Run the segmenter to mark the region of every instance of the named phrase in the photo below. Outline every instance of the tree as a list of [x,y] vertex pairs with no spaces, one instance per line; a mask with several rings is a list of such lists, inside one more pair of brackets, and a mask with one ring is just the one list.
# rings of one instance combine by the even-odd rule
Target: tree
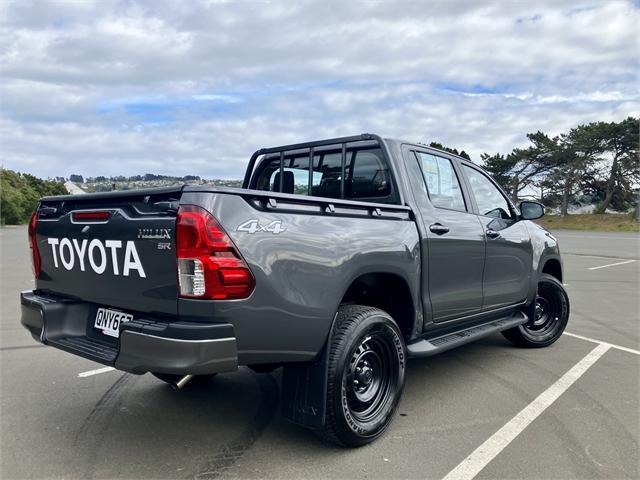
[[510,192],[511,190],[512,179],[511,172],[514,166],[513,158],[505,157],[505,155],[497,153],[493,155],[485,153],[481,154],[483,168],[491,173],[494,179],[502,186],[505,191]]
[[519,194],[522,190],[538,183],[541,177],[559,166],[564,160],[558,138],[550,138],[545,134],[539,131],[535,133],[526,134],[532,145],[524,149],[516,148],[506,156],[499,154],[490,155],[485,153],[481,155],[484,168],[490,172],[509,194],[513,200],[517,202]]
[[463,150],[462,149],[459,153],[457,149],[453,148],[446,147],[439,143],[435,142],[431,142],[428,146],[435,148],[454,154],[459,156],[468,160],[472,160],[471,159],[467,153]]
[[633,183],[637,184],[640,179],[640,166],[638,162],[638,147],[640,140],[640,119],[629,117],[619,123],[598,123],[595,127],[595,132],[600,138],[602,145],[603,153],[610,154],[611,160],[606,183],[605,197],[598,209],[603,212],[609,207],[617,189],[619,194],[631,191]]
[[605,148],[606,140],[601,131],[601,125],[597,123],[592,123],[585,125],[580,125],[571,129],[568,134],[561,134],[561,146],[565,160],[551,180],[561,188],[561,196],[560,215],[567,216],[569,202],[581,187],[584,180],[597,165]]
[[2,169],[0,172],[0,222],[3,224],[17,224],[26,223],[32,213],[35,209],[39,200],[43,196],[67,194],[67,192],[62,182],[47,180],[43,180],[28,174],[22,174],[9,170]]

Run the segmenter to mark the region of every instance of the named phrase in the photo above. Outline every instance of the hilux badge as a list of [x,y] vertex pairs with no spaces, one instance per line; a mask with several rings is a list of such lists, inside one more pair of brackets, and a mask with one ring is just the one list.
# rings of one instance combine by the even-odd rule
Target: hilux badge
[[142,228],[138,230],[138,234],[137,238],[140,239],[156,240],[171,239],[171,229],[159,228]]

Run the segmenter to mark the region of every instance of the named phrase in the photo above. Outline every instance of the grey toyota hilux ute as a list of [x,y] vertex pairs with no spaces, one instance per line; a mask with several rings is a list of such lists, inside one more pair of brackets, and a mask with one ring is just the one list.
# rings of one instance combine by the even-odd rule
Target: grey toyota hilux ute
[[257,150],[250,159],[242,188],[187,186],[42,198],[28,228],[35,275],[35,290],[21,292],[22,324],[41,343],[135,374],[151,373],[177,388],[220,372],[231,372],[243,365],[264,373],[283,366],[281,403],[284,417],[344,446],[360,446],[380,437],[390,423],[403,391],[407,358],[431,356],[498,331],[519,347],[546,347],[560,338],[569,318],[569,301],[562,283],[562,265],[556,238],[531,221],[543,215],[542,204],[525,201],[516,206],[480,167],[455,155],[421,145],[365,134]]

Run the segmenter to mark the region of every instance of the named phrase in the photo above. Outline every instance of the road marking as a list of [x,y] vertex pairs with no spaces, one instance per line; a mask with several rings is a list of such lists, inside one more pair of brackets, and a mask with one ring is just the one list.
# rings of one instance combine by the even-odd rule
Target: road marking
[[[571,253],[563,252],[562,256],[577,256],[587,258],[593,258],[614,259],[626,260],[629,259],[633,259],[635,258],[630,258],[627,256],[623,256],[599,255],[594,255],[575,253]],[[637,260],[637,258],[634,259]]]
[[582,238],[595,239],[603,239],[624,240],[636,240],[636,234],[631,234],[622,236],[600,235],[582,235],[561,234],[557,234],[558,237],[562,239],[562,237],[569,238],[577,238],[584,239]]
[[106,367],[102,368],[89,371],[79,373],[77,377],[82,378],[92,376],[98,374],[109,372],[115,370],[115,368],[111,367]]
[[626,347],[595,339],[568,332],[566,331],[562,334],[573,337],[594,343],[608,346],[615,349],[638,355],[640,355],[640,351]]
[[636,260],[629,260],[621,262],[619,262],[595,267],[591,267],[587,269],[589,270],[594,270],[611,267],[614,266],[622,265],[636,262]]
[[34,344],[32,345],[13,346],[5,347],[0,347],[0,351],[17,350],[22,349],[41,348],[45,347],[45,345],[39,344]]
[[599,359],[611,348],[607,345],[601,343],[576,364],[551,386],[541,394],[494,434],[444,477],[444,480],[471,480],[479,473],[529,425],[560,397],[566,391]]

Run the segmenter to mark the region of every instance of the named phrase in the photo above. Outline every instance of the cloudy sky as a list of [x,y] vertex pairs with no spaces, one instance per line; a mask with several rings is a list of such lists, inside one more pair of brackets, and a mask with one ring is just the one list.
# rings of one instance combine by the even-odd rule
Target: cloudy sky
[[151,1],[51,1],[5,0],[0,3],[0,159],[4,167],[43,176],[142,174],[147,172],[178,175],[195,174],[210,178],[239,178],[252,151],[260,147],[365,132],[423,142],[435,141],[466,150],[476,161],[482,152],[506,152],[526,142],[525,133],[540,130],[556,135],[578,124],[599,120],[613,121],[640,113],[639,73],[640,49],[640,3],[636,1],[532,2],[357,2],[305,1],[291,2]]

